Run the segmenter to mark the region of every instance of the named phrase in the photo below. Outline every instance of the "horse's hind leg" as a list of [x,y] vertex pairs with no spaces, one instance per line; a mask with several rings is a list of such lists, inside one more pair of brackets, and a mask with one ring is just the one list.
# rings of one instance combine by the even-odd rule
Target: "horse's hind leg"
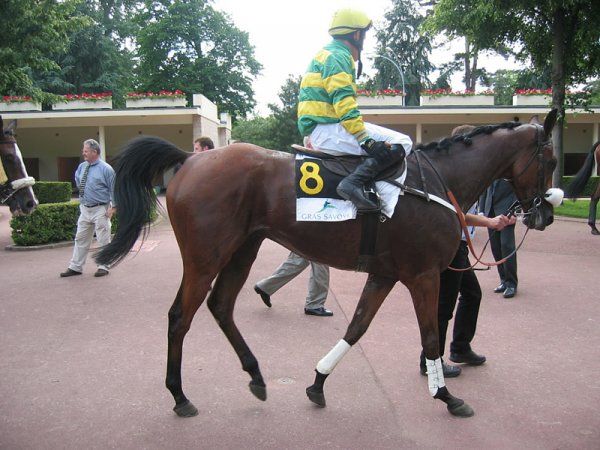
[[323,389],[325,381],[327,377],[350,349],[364,334],[381,305],[397,281],[388,278],[378,277],[374,275],[370,275],[364,288],[357,306],[352,320],[343,339],[339,341],[333,349],[323,358],[319,362],[315,370],[316,374],[314,383],[306,389],[307,396],[312,402],[321,407],[325,407],[326,403]]
[[596,216],[597,206],[600,196],[600,181],[595,192],[590,199],[589,214],[588,223],[591,228],[591,233],[594,235],[600,235],[600,232],[597,228],[595,224],[596,220]]
[[211,276],[205,276],[199,279],[189,274],[184,273],[182,281],[174,302],[169,311],[168,348],[166,385],[173,396],[176,403],[174,410],[180,417],[190,417],[198,414],[198,410],[185,396],[182,389],[181,369],[183,341],[195,314],[202,303],[210,286]]
[[221,270],[210,295],[207,301],[207,305],[221,329],[226,336],[241,361],[243,370],[251,376],[249,387],[252,393],[261,400],[266,400],[266,386],[262,377],[257,360],[246,343],[234,322],[233,316],[235,301],[247,278],[262,242],[262,238],[255,237],[250,239],[233,254],[228,264]]

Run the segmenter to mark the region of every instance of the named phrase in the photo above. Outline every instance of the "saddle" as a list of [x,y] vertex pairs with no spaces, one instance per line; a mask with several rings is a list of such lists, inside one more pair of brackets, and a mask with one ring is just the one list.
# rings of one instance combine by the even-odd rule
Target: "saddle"
[[[325,168],[333,173],[342,177],[345,177],[354,171],[356,167],[366,159],[366,156],[351,155],[335,156],[316,150],[301,146],[293,143],[292,147],[296,152],[321,159]],[[405,168],[405,158],[401,163],[390,167],[378,174],[374,181],[380,181],[395,180],[401,176]],[[372,187],[375,190],[374,182]]]
[[[356,266],[356,270],[362,272],[368,272],[371,264],[375,249],[377,236],[377,230],[379,222],[385,220],[385,216],[381,211],[381,200],[377,191],[375,181],[393,181],[401,176],[405,168],[404,162],[391,167],[378,174],[376,179],[368,183],[365,187],[365,192],[373,202],[379,205],[379,210],[372,213],[367,213],[362,216],[364,217],[361,227],[361,238],[359,244],[359,255]],[[333,156],[320,151],[297,145],[291,145],[296,152],[308,156],[319,159],[322,167],[338,178],[338,182],[345,177],[354,171],[356,167],[364,161],[365,156]]]

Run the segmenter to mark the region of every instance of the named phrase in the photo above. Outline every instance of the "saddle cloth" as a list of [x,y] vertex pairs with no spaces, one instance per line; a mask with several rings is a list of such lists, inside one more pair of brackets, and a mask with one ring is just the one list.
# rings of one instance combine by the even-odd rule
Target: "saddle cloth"
[[[332,172],[324,166],[321,159],[313,156],[297,153],[296,158],[296,167],[295,171],[296,181],[296,221],[336,222],[355,219],[358,211],[352,202],[341,198],[336,192],[336,187],[343,177]],[[381,212],[391,219],[399,197],[402,193],[400,188],[384,181],[377,181],[375,184],[381,200],[382,208]],[[403,171],[396,181],[404,184],[406,172],[406,165]]]

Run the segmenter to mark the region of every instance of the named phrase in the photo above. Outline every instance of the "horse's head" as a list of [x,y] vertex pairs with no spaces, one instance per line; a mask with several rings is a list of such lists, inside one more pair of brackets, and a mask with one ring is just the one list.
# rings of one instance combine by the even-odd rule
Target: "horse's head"
[[23,160],[14,136],[14,132],[16,127],[16,121],[12,121],[6,129],[4,129],[2,117],[0,115],[0,127],[2,134],[0,137],[0,157],[1,161],[0,170],[0,203],[7,204],[10,210],[13,215],[29,214],[39,204],[31,187],[36,181],[27,174]]
[[524,214],[523,223],[529,228],[543,230],[553,222],[553,207],[559,205],[562,200],[563,194],[560,189],[552,189],[552,174],[558,162],[554,156],[551,135],[557,116],[557,110],[553,109],[546,118],[542,127],[535,115],[529,122],[534,128],[535,141],[524,150],[515,161],[512,167],[512,176],[510,180],[520,202],[520,206]]

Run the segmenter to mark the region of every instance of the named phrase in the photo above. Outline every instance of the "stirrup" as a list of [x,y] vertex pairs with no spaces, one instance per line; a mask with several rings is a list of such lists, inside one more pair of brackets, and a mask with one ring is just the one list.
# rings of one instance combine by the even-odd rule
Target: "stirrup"
[[364,194],[362,198],[365,200],[369,201],[375,205],[374,207],[370,208],[364,208],[362,209],[357,206],[355,202],[353,202],[357,209],[357,214],[371,214],[380,212],[382,208],[381,199],[378,192],[371,188],[367,188],[363,186],[362,190]]

